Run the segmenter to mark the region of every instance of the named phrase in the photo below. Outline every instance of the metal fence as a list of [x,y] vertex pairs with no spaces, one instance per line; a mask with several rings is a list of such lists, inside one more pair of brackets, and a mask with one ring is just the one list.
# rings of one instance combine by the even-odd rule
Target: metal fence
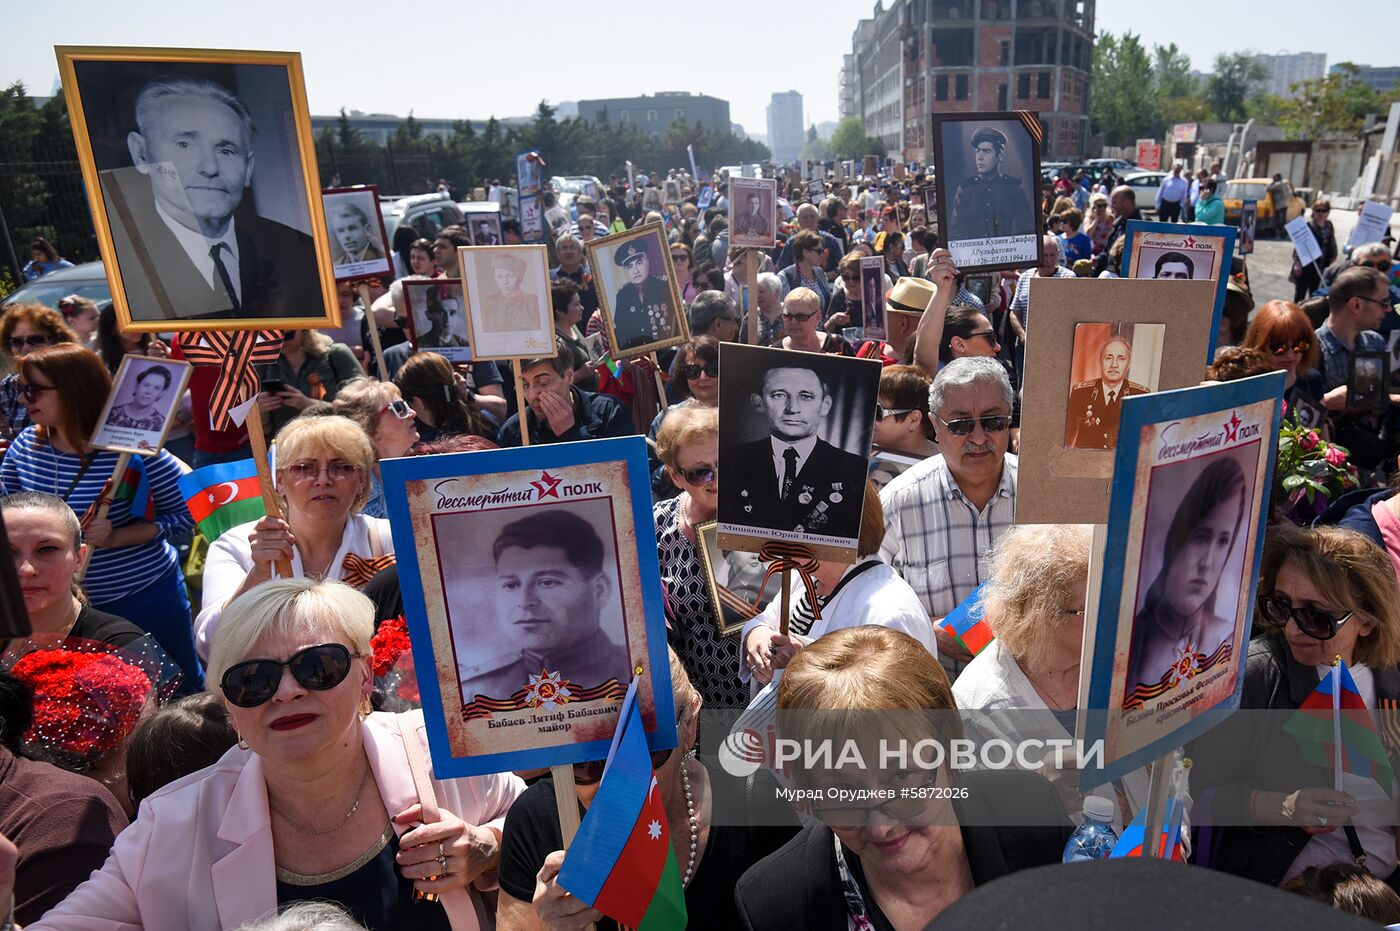
[[63,256],[76,263],[94,260],[99,257],[97,242],[78,162],[74,160],[0,163],[0,241],[0,260],[17,282],[20,268],[30,259],[30,244],[34,238],[42,236],[54,244]]

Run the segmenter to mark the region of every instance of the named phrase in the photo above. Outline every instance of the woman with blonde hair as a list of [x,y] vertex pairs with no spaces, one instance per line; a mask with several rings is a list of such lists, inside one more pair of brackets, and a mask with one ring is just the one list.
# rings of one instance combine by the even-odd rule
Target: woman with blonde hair
[[344,580],[359,588],[379,570],[393,561],[394,545],[388,521],[361,513],[370,493],[371,477],[377,460],[374,446],[362,428],[345,416],[331,416],[295,419],[280,431],[274,444],[276,467],[273,480],[285,517],[268,516],[230,528],[210,545],[203,576],[203,607],[194,624],[200,656],[208,659],[224,609],[232,600],[274,577],[273,567],[279,560],[290,564],[292,576],[323,580]]
[[360,512],[368,517],[387,518],[378,460],[405,456],[420,439],[416,426],[414,410],[402,396],[396,384],[366,377],[358,377],[345,382],[332,405],[335,413],[353,420],[363,429],[375,447],[376,460],[370,474],[372,491]]
[[[264,582],[230,602],[207,668],[240,739],[216,764],[161,788],[142,802],[137,820],[117,838],[106,864],[35,925],[35,929],[145,928],[151,931],[239,926],[298,901],[328,901],[342,906],[366,927],[475,930],[493,927],[486,892],[495,886],[504,814],[524,788],[519,777],[506,773],[451,779],[432,777],[422,712],[371,712],[373,678],[369,665],[374,609],[368,598],[340,583],[298,578]],[[439,810],[436,821],[423,817],[430,804]],[[439,899],[425,901],[414,893],[431,893]]]

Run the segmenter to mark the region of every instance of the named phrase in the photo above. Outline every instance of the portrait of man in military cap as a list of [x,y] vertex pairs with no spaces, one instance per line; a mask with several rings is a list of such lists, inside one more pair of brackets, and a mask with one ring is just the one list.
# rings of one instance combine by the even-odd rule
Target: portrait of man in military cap
[[[1156,389],[1155,367],[1143,359],[1134,367],[1134,330],[1145,331],[1135,335],[1159,346],[1164,326],[1147,324],[1116,327],[1110,324],[1080,324],[1076,329],[1074,352],[1080,372],[1087,370],[1096,376],[1073,384],[1068,402],[1065,446],[1070,448],[1108,450],[1116,447],[1123,397],[1150,393]],[[1143,383],[1129,378],[1135,369],[1142,374]]]
[[496,643],[511,643],[511,650],[496,656],[473,656],[467,648],[468,637],[460,647],[464,659],[458,670],[464,701],[476,698],[508,699],[529,684],[532,676],[550,673],[580,689],[588,689],[615,678],[624,688],[631,677],[631,664],[626,644],[618,590],[615,541],[604,542],[597,525],[611,526],[608,505],[595,502],[559,503],[533,509],[523,517],[505,518],[490,547],[491,572],[488,602],[495,608],[495,630],[508,633],[508,639],[495,638]]
[[730,209],[730,245],[758,248],[769,248],[773,246],[776,223],[777,189],[775,179],[755,178],[732,178],[729,195]]
[[1039,262],[1041,223],[1035,201],[1038,189],[1040,124],[1034,113],[1007,112],[935,115],[935,152],[937,160],[934,201],[949,247],[960,270],[1028,267]]
[[670,255],[660,224],[653,223],[616,235],[592,240],[587,244],[588,262],[600,279],[598,291],[615,358],[639,355],[681,342],[688,337],[681,301],[668,260]]
[[545,247],[541,245],[498,245],[494,246],[463,246],[458,249],[459,264],[464,274],[465,318],[467,322],[467,335],[474,359],[531,358],[549,354],[554,344],[553,315],[549,294],[548,261]]

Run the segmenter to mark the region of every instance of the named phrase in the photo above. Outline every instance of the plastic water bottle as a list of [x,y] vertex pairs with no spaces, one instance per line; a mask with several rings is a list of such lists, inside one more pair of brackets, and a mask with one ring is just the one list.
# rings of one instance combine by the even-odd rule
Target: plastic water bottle
[[1062,858],[1065,863],[1108,858],[1119,837],[1112,827],[1114,805],[1112,801],[1101,796],[1090,795],[1085,797],[1083,807],[1083,823],[1076,829],[1067,843]]

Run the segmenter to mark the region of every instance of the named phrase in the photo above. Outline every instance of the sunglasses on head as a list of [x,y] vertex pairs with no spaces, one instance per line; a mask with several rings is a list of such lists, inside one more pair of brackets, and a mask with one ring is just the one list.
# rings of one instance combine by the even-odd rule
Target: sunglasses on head
[[1006,415],[990,415],[977,418],[962,418],[951,421],[943,421],[941,417],[936,419],[954,436],[962,437],[971,435],[978,423],[986,433],[998,433],[1009,429],[1012,418]]
[[31,336],[20,338],[13,337],[9,339],[9,346],[12,351],[18,351],[27,348],[37,348],[51,344],[51,337],[44,335],[31,335]]
[[380,413],[390,412],[399,419],[403,420],[412,419],[415,415],[413,409],[406,400],[400,398],[392,400],[381,409]]
[[[688,380],[696,379],[704,375],[713,378],[717,377],[718,373],[718,366],[717,362],[708,362],[702,365],[688,364],[681,367],[681,374]],[[723,318],[725,319],[734,322],[733,318]]]
[[1282,355],[1290,351],[1300,354],[1306,353],[1311,348],[1311,341],[1306,339],[1302,339],[1292,343],[1285,341],[1276,340],[1268,342],[1267,347],[1272,354],[1277,355]]
[[220,687],[227,700],[235,706],[246,708],[256,707],[268,701],[276,694],[282,680],[282,668],[286,667],[301,686],[314,691],[324,691],[334,688],[346,679],[350,670],[352,657],[359,656],[342,644],[323,644],[305,648],[295,653],[286,661],[267,659],[248,660],[229,667],[220,679]]
[[1291,617],[1301,632],[1317,640],[1328,640],[1335,637],[1340,627],[1354,614],[1353,610],[1336,614],[1304,604],[1294,605],[1287,596],[1280,592],[1275,591],[1259,596],[1258,604],[1261,614],[1271,623],[1280,628],[1284,627]]

